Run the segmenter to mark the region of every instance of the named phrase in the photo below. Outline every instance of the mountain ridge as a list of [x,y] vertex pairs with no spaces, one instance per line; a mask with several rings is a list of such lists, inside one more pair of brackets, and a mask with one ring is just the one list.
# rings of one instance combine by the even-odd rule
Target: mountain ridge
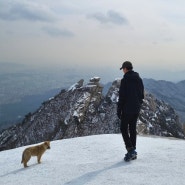
[[185,114],[184,116],[185,108],[185,80],[176,83],[172,82],[163,80],[159,80],[149,79],[144,78],[143,80],[145,88],[149,93],[151,93],[159,99],[160,99],[170,104],[176,111],[179,114],[181,121],[185,123]]
[[[46,101],[33,113],[27,114],[22,122],[0,132],[0,150],[4,150],[40,142],[44,140],[56,140],[60,139],[99,134],[120,133],[120,121],[116,115],[118,94],[120,83],[120,79],[114,80],[105,97],[102,92],[104,87],[100,83],[100,77],[94,77],[85,85],[83,78],[68,89],[63,89],[60,93]],[[148,134],[181,138],[184,138],[185,136],[180,124],[179,119],[173,108],[163,102],[163,101],[155,99],[151,94],[145,92],[145,98],[141,110],[140,116],[139,116],[137,129],[139,134]]]

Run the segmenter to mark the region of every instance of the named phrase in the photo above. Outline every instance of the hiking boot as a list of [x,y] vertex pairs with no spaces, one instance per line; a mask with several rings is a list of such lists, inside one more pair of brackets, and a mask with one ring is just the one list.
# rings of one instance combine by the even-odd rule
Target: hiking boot
[[133,160],[137,159],[137,152],[133,149],[131,150],[126,154],[125,155],[124,160],[127,162],[131,160]]

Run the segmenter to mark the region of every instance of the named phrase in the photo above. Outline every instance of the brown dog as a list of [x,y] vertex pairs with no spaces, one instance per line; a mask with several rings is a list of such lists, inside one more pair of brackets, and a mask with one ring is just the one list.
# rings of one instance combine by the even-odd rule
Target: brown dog
[[28,161],[30,160],[31,156],[37,156],[37,160],[39,164],[40,163],[42,162],[40,161],[43,154],[47,149],[50,149],[50,141],[45,141],[44,143],[39,145],[27,148],[24,150],[22,155],[22,159],[21,163],[25,164],[24,165],[24,167],[28,167],[27,164]]

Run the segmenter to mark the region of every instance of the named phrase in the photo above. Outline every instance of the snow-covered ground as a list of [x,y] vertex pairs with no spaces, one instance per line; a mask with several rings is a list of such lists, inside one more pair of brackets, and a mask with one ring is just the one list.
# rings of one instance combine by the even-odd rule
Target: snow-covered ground
[[124,162],[123,159],[125,151],[121,135],[119,134],[115,134],[111,135],[101,135],[75,138],[56,141],[51,142],[51,149],[46,151],[42,158],[42,164],[36,164],[36,158],[32,157],[28,163],[29,167],[24,169],[21,160],[22,152],[25,147],[0,152],[0,185],[185,185],[185,157],[184,153],[185,149],[185,145],[184,140],[179,140],[155,137],[150,137],[138,136],[137,145],[138,159],[130,162]]

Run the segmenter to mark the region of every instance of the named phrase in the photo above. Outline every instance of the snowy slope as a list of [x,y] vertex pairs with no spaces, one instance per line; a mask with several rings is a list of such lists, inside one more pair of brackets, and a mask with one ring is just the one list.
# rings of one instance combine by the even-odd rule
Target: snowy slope
[[51,149],[46,151],[46,152],[43,156],[41,164],[36,164],[36,158],[32,157],[28,164],[29,168],[24,168],[20,162],[22,153],[25,147],[4,151],[0,152],[0,185],[104,185],[157,185],[185,185],[185,160],[184,153],[185,149],[184,140],[179,140],[155,137],[155,138],[150,137],[138,136],[138,146],[137,150],[138,154],[138,159],[127,163],[122,160],[126,151],[125,151],[121,135],[119,134],[115,134],[111,135],[102,135],[82,137],[55,141],[51,142]]

